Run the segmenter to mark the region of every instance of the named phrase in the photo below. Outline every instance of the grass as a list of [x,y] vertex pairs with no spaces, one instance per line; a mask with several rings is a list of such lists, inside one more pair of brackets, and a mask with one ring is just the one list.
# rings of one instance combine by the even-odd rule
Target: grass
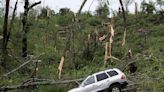
[[[116,67],[122,69],[129,62],[130,62],[127,56],[129,47],[132,49],[134,61],[136,62],[138,69],[136,74],[139,78],[135,81],[140,83],[138,90],[139,92],[143,92],[147,90],[151,92],[163,92],[163,88],[164,84],[163,80],[164,72],[164,61],[163,63],[164,57],[164,33],[163,29],[164,27],[164,23],[155,24],[156,15],[149,16],[147,17],[139,15],[140,16],[129,15],[128,18],[127,45],[122,48],[121,43],[123,32],[123,20],[118,17],[115,18],[115,26],[114,28],[116,33],[114,39],[113,47],[112,51],[112,55],[122,60],[121,62],[113,60],[107,62],[107,66],[108,67],[104,68],[103,64],[104,58],[104,45],[105,41],[101,43],[98,43],[97,47],[94,47],[94,40],[92,44],[91,42],[89,47],[91,50],[95,49],[91,54],[93,55],[93,59],[89,60],[82,55],[87,48],[87,41],[89,33],[94,33],[95,27],[91,25],[93,21],[101,21],[93,17],[87,20],[83,21],[83,23],[87,23],[83,27],[78,30],[75,29],[76,35],[74,40],[70,40],[70,48],[75,52],[75,56],[73,59],[73,54],[68,51],[66,60],[65,60],[63,69],[62,74],[62,79],[69,79],[85,77],[91,74],[105,69],[110,68]],[[32,22],[32,25],[28,34],[28,48],[29,54],[36,55],[44,52],[45,54],[38,59],[43,61],[39,64],[39,70],[37,74],[38,78],[48,78],[57,80],[57,68],[64,49],[66,44],[66,40],[61,39],[57,25],[61,27],[58,23],[56,19],[57,17],[53,16],[49,21],[48,27],[46,19],[42,19],[37,22]],[[11,40],[8,47],[12,49],[15,56],[20,56],[21,52],[21,34],[19,22],[18,20],[15,27],[12,31]],[[33,91],[37,92],[65,92],[72,88],[78,86],[75,84],[63,84],[59,85],[43,86],[37,86],[39,87]],[[1,81],[0,84],[7,85],[11,85],[20,83],[30,77],[31,71],[25,73],[20,71],[11,75],[7,78]],[[9,67],[8,71],[13,69],[21,64],[12,58],[8,62]],[[146,42],[145,41],[143,33],[138,33],[137,30],[141,28],[148,30],[148,34]],[[4,74],[7,71],[0,66],[0,75]],[[32,62],[28,67],[28,68],[32,70],[34,66]],[[74,68],[76,63],[81,69],[75,70]],[[102,28],[97,28],[105,32],[109,31]],[[129,74],[128,70],[124,71],[128,76]],[[101,23],[97,23],[97,25],[101,27]],[[0,30],[2,25],[0,20]],[[153,78],[157,79],[159,80],[154,80]],[[1,36],[2,31],[0,31]],[[53,49],[56,47],[56,50]]]

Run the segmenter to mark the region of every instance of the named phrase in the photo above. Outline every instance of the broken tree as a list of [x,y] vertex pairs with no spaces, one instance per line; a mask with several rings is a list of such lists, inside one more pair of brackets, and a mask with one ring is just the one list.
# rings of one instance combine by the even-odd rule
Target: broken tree
[[122,46],[124,46],[126,41],[126,37],[127,25],[127,21],[125,11],[122,0],[119,0],[121,6],[123,19],[124,19],[124,34],[122,44]]
[[114,34],[114,30],[112,25],[109,23],[107,23],[109,30],[110,33],[109,42],[106,42],[105,49],[105,53],[104,62],[104,66],[106,66],[107,60],[110,59],[114,59],[118,61],[121,61],[119,59],[113,56],[112,55],[112,46]]
[[[66,39],[67,37],[66,46],[63,51],[63,55],[62,56],[58,67],[57,72],[58,79],[61,79],[61,75],[63,68],[65,60],[67,57],[67,51],[71,50],[71,44],[73,44],[75,36],[75,32],[71,30],[72,31],[68,32]],[[74,18],[75,20],[73,25],[76,29],[77,28],[79,27],[78,22],[79,15],[80,15],[83,8],[87,1],[88,0],[84,0],[81,5],[79,10],[78,11],[78,12]],[[74,50],[74,46],[72,46],[72,51],[70,52],[73,52],[73,60],[72,58],[73,62],[75,58],[74,59],[75,55]]]

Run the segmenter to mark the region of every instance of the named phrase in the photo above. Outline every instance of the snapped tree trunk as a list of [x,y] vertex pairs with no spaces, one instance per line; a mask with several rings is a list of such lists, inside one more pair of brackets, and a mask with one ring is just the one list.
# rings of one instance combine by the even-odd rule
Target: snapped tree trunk
[[127,21],[125,11],[122,0],[119,0],[122,10],[122,13],[124,21],[124,34],[122,44],[122,46],[124,46],[126,41],[126,37],[127,25]]

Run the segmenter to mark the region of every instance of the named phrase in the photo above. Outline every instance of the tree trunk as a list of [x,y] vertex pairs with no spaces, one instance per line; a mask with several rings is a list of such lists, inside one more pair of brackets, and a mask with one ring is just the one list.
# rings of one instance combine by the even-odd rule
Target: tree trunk
[[6,4],[5,13],[4,23],[3,28],[3,36],[2,49],[2,53],[5,54],[6,53],[7,45],[8,40],[7,40],[9,36],[8,29],[8,18],[9,10],[9,6],[10,0],[6,0]]
[[23,31],[22,29],[23,34],[22,45],[22,54],[23,52],[22,57],[26,57],[27,55],[27,30],[28,32],[27,25],[27,17],[28,11],[29,1],[27,0],[25,0],[24,11],[22,22],[23,24]]
[[11,22],[10,20],[9,30],[11,33],[11,28],[13,27],[13,23],[15,19],[15,15],[17,8],[18,0],[15,2],[15,4],[13,12]]
[[138,5],[136,1],[135,3],[135,15],[139,14],[138,13]]
[[82,9],[87,1],[88,0],[84,0],[81,6],[80,5],[80,9],[78,11],[77,16],[79,16],[81,12]]
[[27,45],[28,47],[27,40],[27,35],[29,28],[27,25],[27,19],[28,11],[35,6],[41,3],[41,1],[35,3],[30,6],[29,5],[29,1],[27,0],[25,0],[24,11],[22,22],[23,26],[22,32],[23,32],[22,46],[22,57],[26,57],[27,55]]
[[9,36],[8,27],[8,18],[9,10],[9,6],[10,0],[6,0],[5,13],[5,15],[3,27],[3,34],[2,47],[2,58],[0,58],[1,60],[0,61],[2,60],[2,62],[0,62],[0,63],[3,68],[4,66],[5,70],[7,67],[6,66],[6,62],[7,56],[6,58],[7,54],[7,45]]
[[126,35],[127,25],[127,21],[124,7],[122,1],[123,0],[119,0],[122,10],[122,13],[124,21],[124,34],[122,44],[122,46],[124,46],[126,41]]

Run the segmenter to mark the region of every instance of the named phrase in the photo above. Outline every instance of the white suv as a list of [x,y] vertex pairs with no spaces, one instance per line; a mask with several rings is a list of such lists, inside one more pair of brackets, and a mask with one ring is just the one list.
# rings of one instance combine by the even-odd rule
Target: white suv
[[70,92],[98,92],[102,91],[115,92],[121,92],[121,89],[127,86],[128,83],[127,82],[125,74],[118,69],[116,68],[112,69],[110,69],[96,73],[93,74],[87,77],[81,84],[78,88],[74,88],[74,89],[67,91]]

